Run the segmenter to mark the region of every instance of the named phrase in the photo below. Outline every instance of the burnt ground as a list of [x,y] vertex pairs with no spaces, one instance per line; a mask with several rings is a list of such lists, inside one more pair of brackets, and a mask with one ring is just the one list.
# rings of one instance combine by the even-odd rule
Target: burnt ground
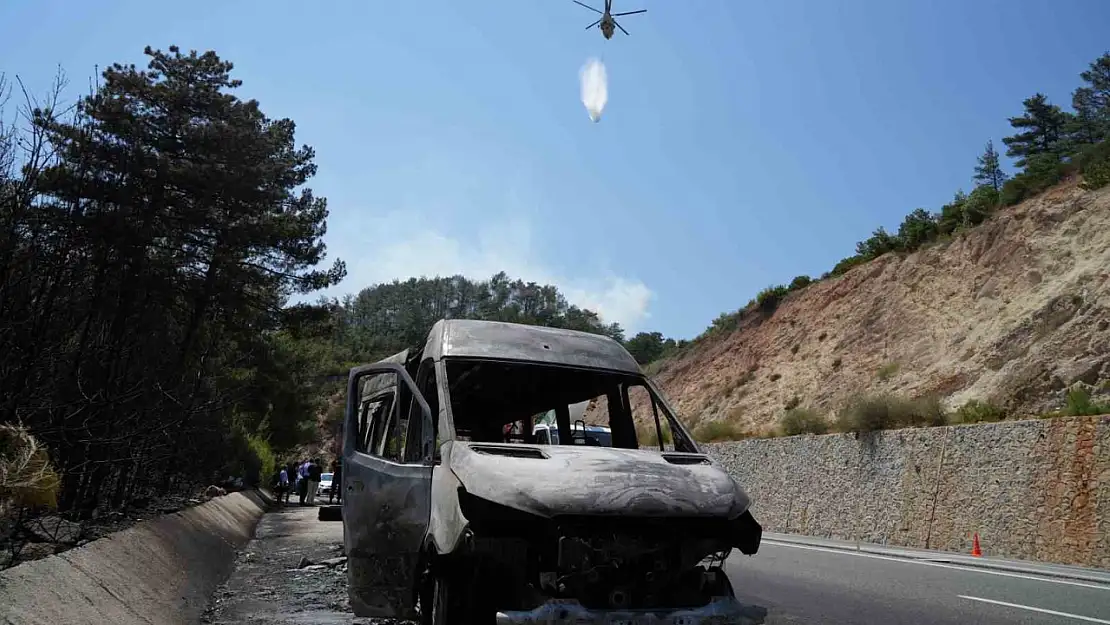
[[315,625],[416,625],[389,619],[355,619],[351,613],[346,591],[346,566],[342,550],[342,523],[317,521],[318,508],[293,504],[263,515],[252,541],[240,551],[231,577],[216,591],[201,621],[211,625],[276,625],[280,624]]
[[123,530],[142,522],[204,503],[208,498],[203,495],[203,488],[197,487],[185,495],[175,494],[137,498],[129,505],[118,510],[96,509],[90,518],[75,521],[56,514],[32,515],[17,515],[0,517],[0,570],[25,562],[36,560],[74,548]]

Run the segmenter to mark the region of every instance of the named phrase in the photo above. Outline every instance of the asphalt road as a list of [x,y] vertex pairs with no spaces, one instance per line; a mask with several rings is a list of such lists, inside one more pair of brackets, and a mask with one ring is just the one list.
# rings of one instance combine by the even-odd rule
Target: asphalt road
[[[937,562],[935,558],[960,559],[947,554],[916,552],[920,559],[829,549],[836,542],[767,535],[756,557],[734,556],[726,566],[738,598],[750,608],[751,622],[769,625],[795,624],[924,625],[938,623],[971,624],[1010,624],[1039,623],[1066,625],[1110,622],[1110,583],[1049,577],[1045,574],[1092,576],[1110,581],[1110,572],[1070,571],[1063,567],[1033,566],[1035,573],[998,571]],[[317,564],[341,554],[342,524],[316,521],[317,508],[293,506],[264,516],[251,543],[241,551],[230,579],[215,594],[202,622],[217,625],[402,625],[393,620],[353,619],[347,602],[345,567],[303,566],[302,558]],[[1048,610],[1072,616],[1035,611]]]
[[968,567],[954,564],[832,549],[821,545],[780,542],[768,536],[755,557],[735,556],[725,565],[735,590],[741,601],[767,610],[766,624],[789,623],[916,625],[940,623],[1076,625],[1082,623],[1110,623],[1110,585],[1041,575]]

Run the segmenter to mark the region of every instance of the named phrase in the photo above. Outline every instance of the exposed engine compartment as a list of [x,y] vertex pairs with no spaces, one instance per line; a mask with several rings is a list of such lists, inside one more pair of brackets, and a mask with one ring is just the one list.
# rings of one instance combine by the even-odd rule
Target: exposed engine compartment
[[611,516],[563,516],[545,519],[470,496],[461,491],[461,505],[470,523],[467,552],[484,586],[491,584],[506,590],[500,609],[528,610],[550,599],[575,599],[585,608],[606,610],[692,608],[706,605],[713,597],[731,596],[731,588],[720,568],[734,547],[750,543],[754,531],[754,543],[758,546],[760,527],[751,520],[754,527],[744,525],[741,519],[730,520],[712,517],[646,518]]
[[625,609],[632,608],[680,608],[704,605],[717,590],[707,572],[721,565],[732,549],[719,539],[687,534],[684,540],[675,540],[676,533],[661,523],[654,527],[635,527],[642,524],[627,523],[630,527],[620,527],[620,521],[599,524],[594,520],[590,523],[567,524],[560,527],[557,552],[557,569],[540,573],[540,588],[555,597],[573,597],[589,608]]

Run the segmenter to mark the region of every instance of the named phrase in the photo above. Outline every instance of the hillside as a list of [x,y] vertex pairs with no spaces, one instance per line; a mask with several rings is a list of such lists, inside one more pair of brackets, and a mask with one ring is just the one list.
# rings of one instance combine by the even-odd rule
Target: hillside
[[801,405],[829,415],[855,394],[889,392],[909,397],[936,394],[952,408],[970,399],[989,400],[1022,415],[1040,413],[1063,404],[1064,388],[1078,380],[1101,387],[1110,377],[1110,188],[1082,191],[1074,180],[997,213],[981,225],[905,255],[889,252],[838,277],[817,282],[788,295],[772,313],[746,315],[734,331],[700,340],[678,354],[653,364],[650,370],[690,427],[724,419],[754,433],[768,431],[790,405]]

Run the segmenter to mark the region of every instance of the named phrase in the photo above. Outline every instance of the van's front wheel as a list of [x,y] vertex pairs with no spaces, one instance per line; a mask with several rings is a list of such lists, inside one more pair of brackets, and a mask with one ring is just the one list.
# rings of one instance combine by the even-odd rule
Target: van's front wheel
[[427,576],[420,595],[421,625],[492,625],[496,619],[496,612],[487,609],[487,603],[477,589],[468,587],[479,577],[473,571],[454,563],[442,562],[438,567],[433,567]]

